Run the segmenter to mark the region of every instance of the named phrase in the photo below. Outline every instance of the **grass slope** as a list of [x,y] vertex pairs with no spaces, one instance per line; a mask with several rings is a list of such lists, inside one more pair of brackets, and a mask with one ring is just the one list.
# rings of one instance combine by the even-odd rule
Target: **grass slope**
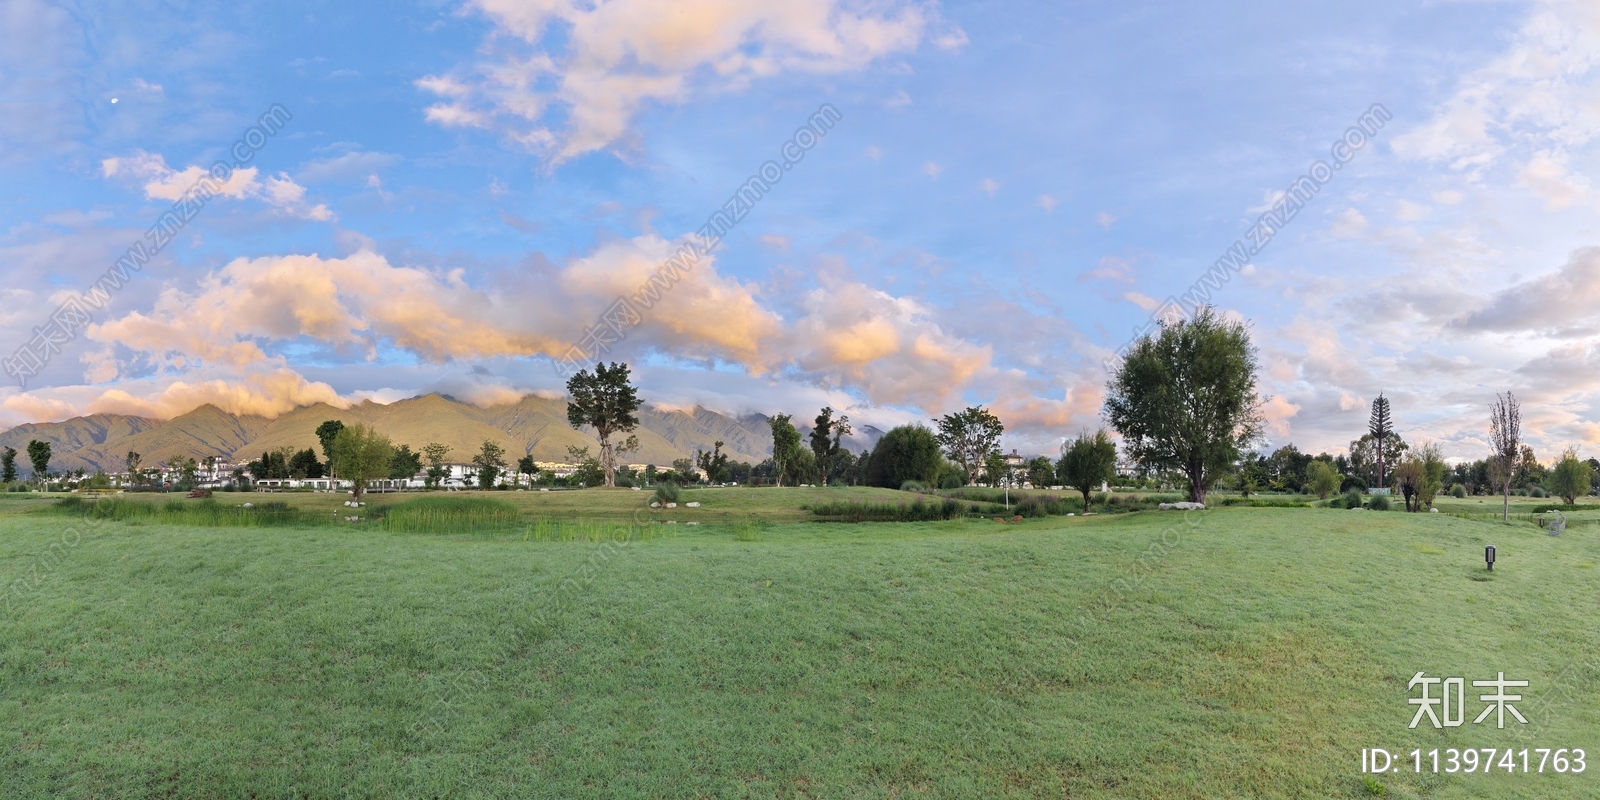
[[[0,795],[7,797],[291,796],[612,797],[1354,797],[1366,792],[1357,774],[1362,747],[1586,747],[1600,760],[1600,716],[1588,699],[1522,704],[1538,731],[1528,739],[1484,725],[1410,731],[1405,683],[1414,672],[1533,680],[1530,699],[1566,686],[1573,698],[1592,698],[1600,674],[1571,666],[1596,661],[1600,638],[1592,623],[1600,539],[1584,529],[1555,540],[1531,528],[1432,516],[1317,510],[1231,509],[1192,515],[1149,513],[1002,524],[968,521],[896,525],[772,524],[758,531],[676,525],[672,536],[624,545],[526,541],[518,535],[437,536],[358,528],[231,530],[106,523],[94,528],[0,501],[0,584],[11,587],[0,633]],[[1389,797],[1577,797],[1593,790],[1593,776],[1385,776]],[[1480,562],[1486,541],[1498,545],[1501,559],[1491,580]],[[744,495],[746,503],[785,497],[772,492]]]

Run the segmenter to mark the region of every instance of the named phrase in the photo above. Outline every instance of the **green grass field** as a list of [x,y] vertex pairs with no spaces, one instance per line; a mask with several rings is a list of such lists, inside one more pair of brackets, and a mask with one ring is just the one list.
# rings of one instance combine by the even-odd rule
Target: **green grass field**
[[[877,489],[691,490],[702,509],[678,509],[645,540],[551,541],[514,528],[455,534],[393,532],[369,525],[209,528],[70,517],[43,500],[0,497],[0,748],[5,758],[0,797],[1027,797],[1156,798],[1293,797],[1559,798],[1596,796],[1598,766],[1580,775],[1415,775],[1387,774],[1370,790],[1360,775],[1361,748],[1585,748],[1600,760],[1600,630],[1593,624],[1600,588],[1600,526],[1576,524],[1560,539],[1531,527],[1428,514],[1249,508],[1027,520],[844,525],[812,522],[801,507],[825,499],[906,497]],[[496,493],[532,519],[628,519],[646,492]],[[1406,683],[1416,671],[1469,678],[1468,725],[1410,730]],[[1469,723],[1479,704],[1469,682],[1498,674],[1532,682],[1517,731]],[[276,499],[333,516],[339,496],[218,494],[219,502]],[[1481,560],[1487,542],[1500,550],[1492,577]]]

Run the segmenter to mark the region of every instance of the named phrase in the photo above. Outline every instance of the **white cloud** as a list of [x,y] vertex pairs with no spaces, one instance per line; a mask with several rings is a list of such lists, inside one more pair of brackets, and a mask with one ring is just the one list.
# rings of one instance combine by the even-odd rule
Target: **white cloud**
[[[416,86],[441,98],[425,112],[428,120],[442,125],[501,129],[514,144],[545,154],[552,164],[615,146],[627,136],[634,118],[645,106],[680,104],[699,94],[736,91],[754,81],[786,73],[827,74],[858,70],[881,58],[914,49],[938,19],[932,5],[892,0],[867,5],[829,0],[697,0],[668,4],[644,0],[616,0],[594,3],[571,0],[473,0],[468,5],[494,22],[495,32],[485,41],[486,60],[456,73],[423,77]],[[959,48],[966,34],[953,29],[939,36],[940,47]],[[553,128],[552,117],[563,117],[565,125]]]
[[1518,177],[1520,183],[1546,201],[1545,209],[1553,211],[1567,207],[1587,194],[1587,180],[1581,176],[1570,173],[1563,158],[1547,150],[1535,155],[1524,167]]
[[[283,172],[260,181],[257,167],[235,169],[224,182],[214,182],[218,196],[236,199],[256,198],[264,201],[281,213],[313,221],[332,221],[335,217],[325,204],[310,204],[305,201],[305,189]],[[101,163],[102,176],[109,178],[122,177],[142,181],[142,190],[147,198],[170,201],[176,201],[192,191],[208,173],[201,166],[190,166],[182,170],[175,170],[168,166],[161,155],[136,150],[131,156],[106,158]]]
[[1509,149],[1531,143],[1534,149],[1568,150],[1585,145],[1600,135],[1600,86],[1596,85],[1595,65],[1600,64],[1600,8],[1588,0],[1542,0],[1517,33],[1509,50],[1487,65],[1462,78],[1454,96],[1443,104],[1431,120],[1395,138],[1392,148],[1402,156],[1450,163],[1459,170],[1491,164]]

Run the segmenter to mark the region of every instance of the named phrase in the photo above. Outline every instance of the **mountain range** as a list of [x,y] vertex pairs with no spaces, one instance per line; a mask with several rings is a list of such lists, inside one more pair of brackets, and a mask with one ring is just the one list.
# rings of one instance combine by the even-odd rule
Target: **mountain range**
[[[31,439],[52,443],[51,471],[125,471],[128,451],[140,452],[144,466],[152,466],[184,457],[247,461],[281,447],[321,449],[313,431],[325,420],[366,424],[416,451],[432,441],[451,446],[450,461],[467,462],[487,439],[500,443],[511,462],[527,453],[537,461],[567,462],[569,445],[598,451],[598,441],[590,431],[574,429],[567,421],[565,400],[528,395],[510,404],[482,408],[437,393],[384,404],[369,401],[343,409],[323,404],[300,407],[275,418],[232,414],[208,404],[167,421],[125,415],[97,414],[56,422],[23,424],[0,434],[0,446],[17,448],[19,472],[28,473],[26,446]],[[686,411],[645,407],[639,411],[639,450],[625,455],[624,462],[669,466],[674,459],[692,457],[697,449],[710,450],[717,440],[733,460],[757,463],[771,456],[771,432],[765,415],[730,416],[698,407]],[[855,453],[874,445],[883,432],[870,426],[861,426],[845,443]],[[810,428],[800,427],[803,438]]]

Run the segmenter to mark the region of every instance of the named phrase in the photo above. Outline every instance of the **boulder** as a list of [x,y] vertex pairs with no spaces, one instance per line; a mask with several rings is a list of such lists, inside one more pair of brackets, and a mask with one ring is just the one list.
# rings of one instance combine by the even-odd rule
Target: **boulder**
[[654,508],[659,508],[661,503],[653,501],[649,505],[649,507]]
[[697,502],[689,502],[685,504],[685,507],[690,508],[696,508],[700,507],[701,503]]
[[1175,503],[1162,503],[1158,506],[1160,510],[1204,510],[1206,506],[1202,503],[1190,502],[1179,502]]
[[675,502],[668,502],[666,505],[667,508],[675,508],[679,505]]

